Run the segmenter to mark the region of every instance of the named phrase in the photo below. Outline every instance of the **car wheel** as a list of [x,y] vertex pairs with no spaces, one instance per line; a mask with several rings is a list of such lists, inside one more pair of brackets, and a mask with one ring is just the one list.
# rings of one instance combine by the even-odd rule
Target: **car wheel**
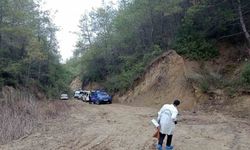
[[100,105],[100,101],[98,99],[95,103],[95,104]]

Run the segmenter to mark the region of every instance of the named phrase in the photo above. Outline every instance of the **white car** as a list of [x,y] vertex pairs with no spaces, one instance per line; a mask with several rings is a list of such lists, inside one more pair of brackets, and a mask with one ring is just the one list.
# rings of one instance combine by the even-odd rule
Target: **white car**
[[68,94],[61,94],[60,99],[63,100],[68,100],[69,99]]
[[74,92],[74,98],[75,98],[79,99],[81,91],[79,90],[78,90]]
[[80,99],[85,102],[88,102],[90,99],[90,93],[92,92],[88,91],[82,91],[81,94]]

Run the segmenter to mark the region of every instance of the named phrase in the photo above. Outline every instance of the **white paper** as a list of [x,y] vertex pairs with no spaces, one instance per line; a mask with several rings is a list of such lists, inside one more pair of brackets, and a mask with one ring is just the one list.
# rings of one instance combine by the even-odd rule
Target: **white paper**
[[159,127],[159,126],[158,122],[154,119],[151,120],[151,121],[154,125],[155,127]]

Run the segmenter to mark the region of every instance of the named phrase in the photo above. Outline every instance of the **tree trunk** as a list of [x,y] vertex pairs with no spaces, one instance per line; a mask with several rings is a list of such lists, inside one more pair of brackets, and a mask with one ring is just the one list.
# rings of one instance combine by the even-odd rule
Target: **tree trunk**
[[87,39],[89,43],[90,46],[92,46],[91,35],[91,34],[87,25],[86,24],[87,32]]
[[38,65],[38,81],[40,81],[41,71],[41,62],[39,60]]
[[0,51],[2,48],[2,33],[0,31]]
[[149,42],[150,46],[152,46],[154,42],[154,36],[153,38],[154,34],[154,22],[153,18],[154,16],[153,11],[153,7],[150,0],[149,1],[149,7],[150,11],[149,9],[150,13],[150,27],[151,25],[150,30],[150,37]]
[[[3,6],[1,6],[0,9],[0,28],[2,26],[3,18]],[[0,32],[0,50],[2,47],[2,32]]]
[[241,2],[242,1],[238,0],[238,9],[239,17],[242,29],[245,35],[248,45],[249,47],[250,45],[250,35],[247,30],[244,20],[242,13]]
[[27,86],[29,82],[30,74],[30,66],[31,62],[28,62],[27,73],[25,82],[25,86]]

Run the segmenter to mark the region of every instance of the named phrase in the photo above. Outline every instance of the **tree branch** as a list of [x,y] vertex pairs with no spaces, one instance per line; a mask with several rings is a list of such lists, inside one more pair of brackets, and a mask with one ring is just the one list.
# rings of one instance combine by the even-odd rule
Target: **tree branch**
[[250,35],[247,30],[244,20],[242,13],[241,2],[240,0],[236,1],[238,2],[238,12],[239,16],[242,29],[245,35],[246,39],[248,43],[248,46],[250,46]]
[[236,36],[242,34],[244,34],[244,32],[238,32],[240,33],[235,33],[233,34],[220,37],[218,40],[220,40],[231,37]]

